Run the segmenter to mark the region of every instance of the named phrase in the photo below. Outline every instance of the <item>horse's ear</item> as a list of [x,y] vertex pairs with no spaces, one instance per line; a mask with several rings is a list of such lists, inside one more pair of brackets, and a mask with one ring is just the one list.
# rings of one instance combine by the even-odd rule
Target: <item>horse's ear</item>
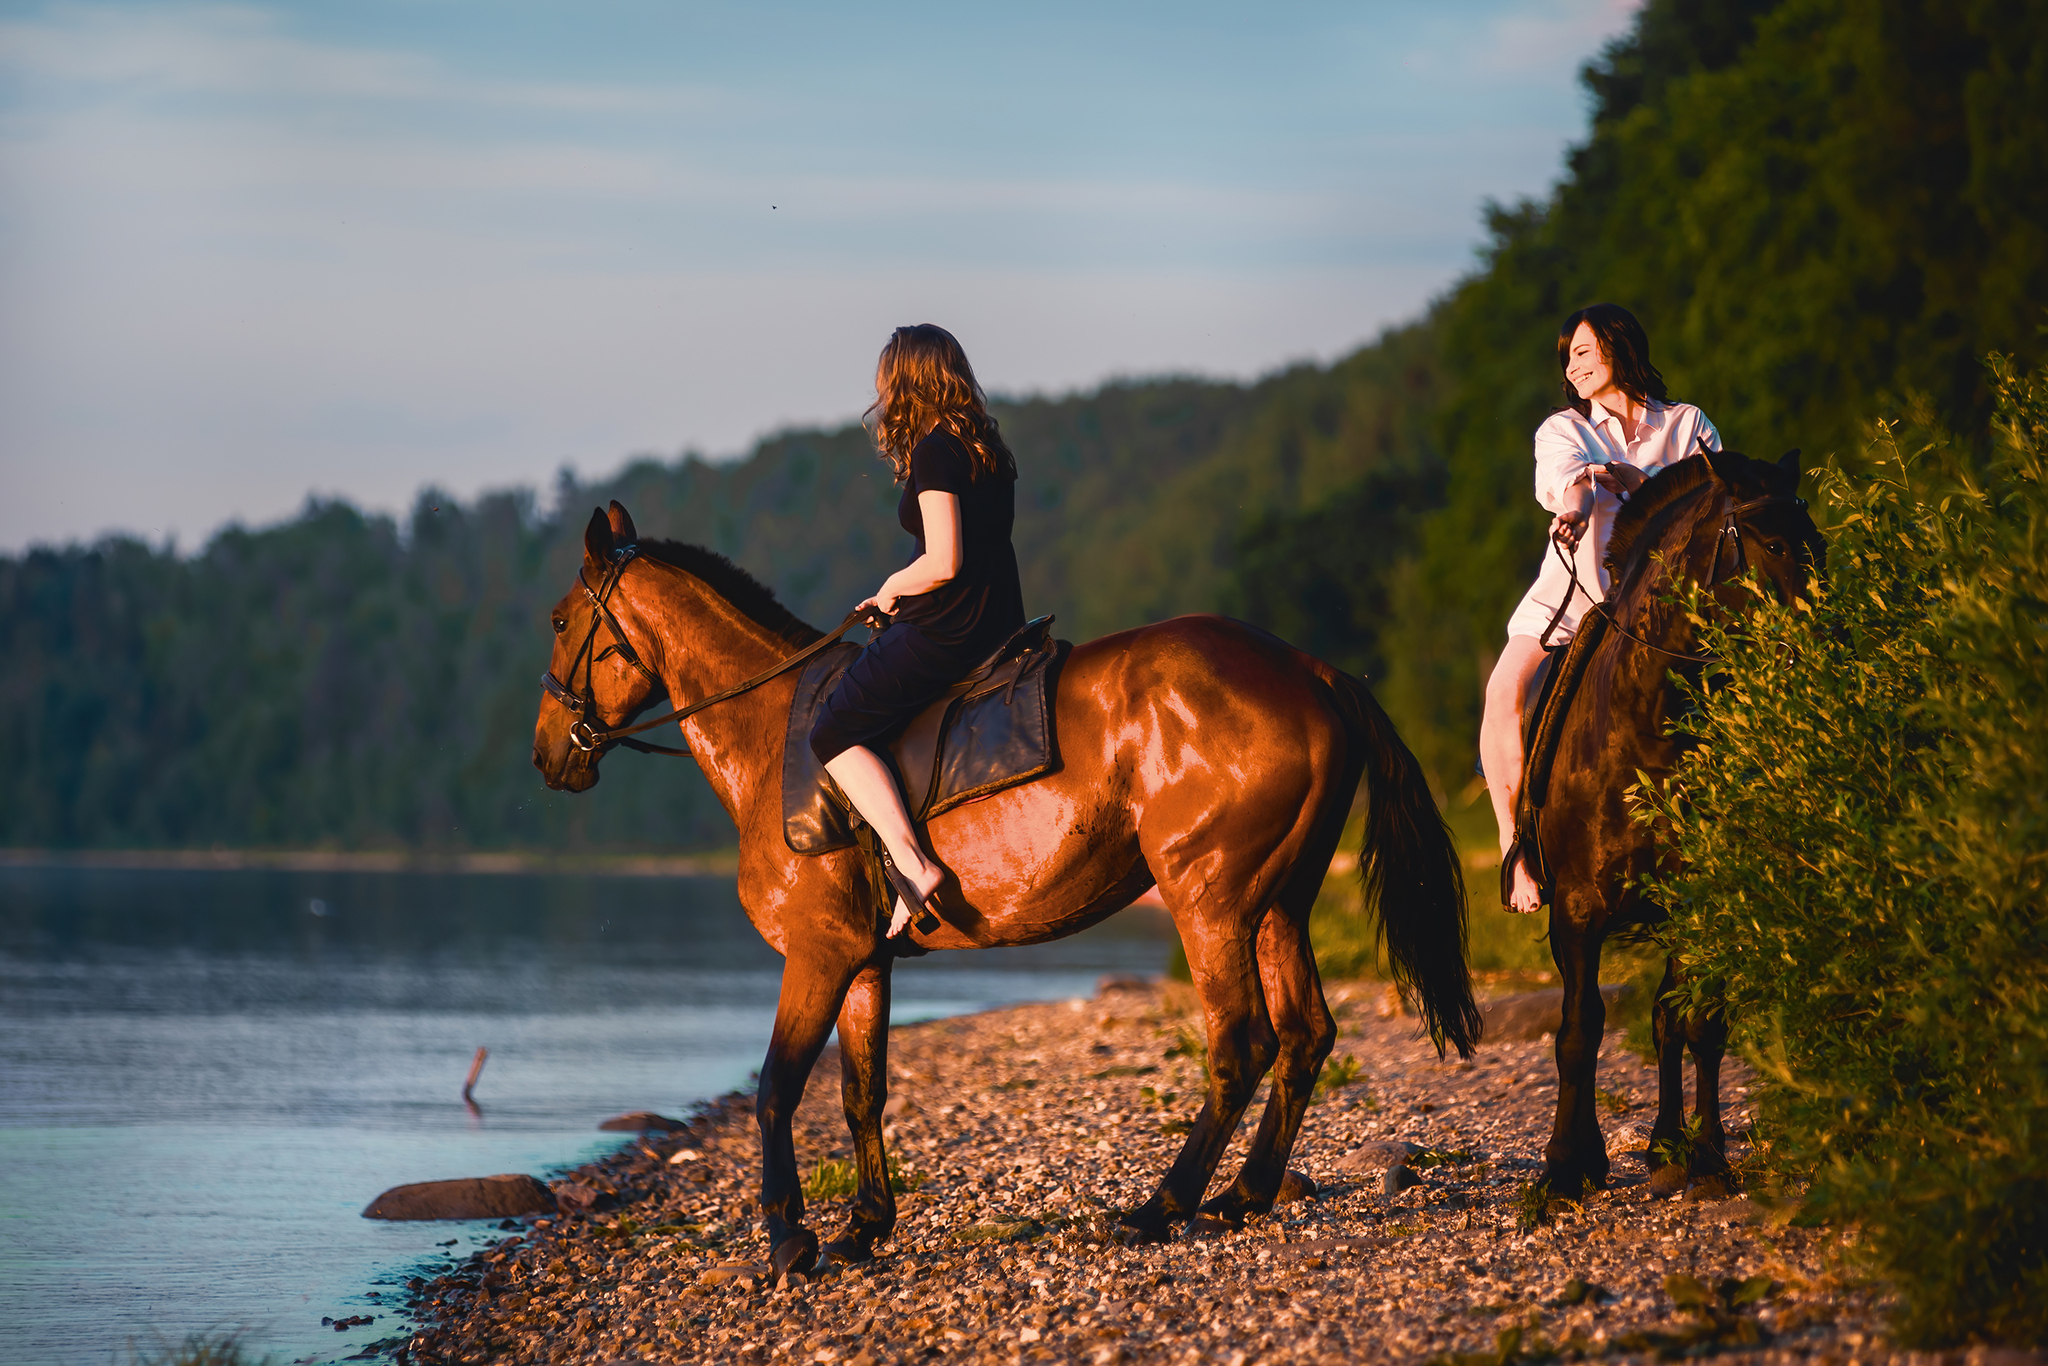
[[621,546],[635,545],[638,541],[637,531],[627,510],[618,500],[612,500],[609,505],[609,525],[616,545]]
[[1714,482],[1725,487],[1729,482],[1715,458],[1723,453],[1709,448],[1702,439],[1696,458],[1705,463]]
[[586,530],[585,541],[586,553],[592,563],[602,565],[608,563],[615,547],[613,526],[603,509],[595,509]]
[[1793,448],[1785,453],[1777,463],[1778,468],[1790,477],[1790,487],[1796,488],[1801,478],[1800,448]]

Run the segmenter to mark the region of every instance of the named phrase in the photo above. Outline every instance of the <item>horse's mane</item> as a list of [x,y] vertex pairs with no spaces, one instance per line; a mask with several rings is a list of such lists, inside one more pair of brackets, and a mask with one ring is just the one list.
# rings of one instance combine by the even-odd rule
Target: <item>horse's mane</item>
[[1647,527],[1664,511],[1712,479],[1713,471],[1705,459],[1696,456],[1678,461],[1651,475],[1620,509],[1615,517],[1604,561],[1610,573],[1617,573],[1627,564],[1630,552]]
[[697,577],[744,615],[794,647],[802,647],[819,639],[822,633],[783,606],[770,589],[722,555],[699,546],[671,540],[641,540],[638,547],[641,554]]

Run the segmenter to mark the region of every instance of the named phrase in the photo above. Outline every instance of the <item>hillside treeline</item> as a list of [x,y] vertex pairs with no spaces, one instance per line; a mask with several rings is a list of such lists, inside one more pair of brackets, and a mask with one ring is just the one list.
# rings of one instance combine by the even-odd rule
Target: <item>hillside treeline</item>
[[[1868,413],[1913,410],[1981,440],[1991,399],[1976,357],[1996,349],[2027,369],[2042,359],[2048,295],[2048,11],[2045,0],[1650,2],[1629,32],[1586,68],[1592,126],[1548,199],[1489,209],[1490,242],[1474,272],[1419,320],[1328,366],[1302,366],[1248,385],[1167,379],[996,405],[1022,468],[1016,536],[1029,610],[1056,612],[1075,640],[1186,611],[1227,610],[1370,677],[1447,792],[1470,781],[1479,695],[1509,609],[1536,566],[1545,519],[1530,495],[1530,432],[1558,400],[1553,331],[1565,312],[1599,298],[1625,303],[1644,319],[1674,394],[1704,406],[1733,447],[1771,456],[1790,446],[1855,462]],[[527,763],[549,605],[569,584],[589,507],[617,496],[649,534],[699,541],[751,569],[806,618],[830,624],[905,556],[890,481],[858,427],[773,436],[738,463],[642,461],[589,486],[565,479],[545,512],[529,492],[463,502],[429,490],[402,522],[320,502],[279,527],[228,530],[190,557],[123,539],[0,559],[0,837],[8,845],[277,845],[675,849],[729,841],[730,827],[689,765],[619,755],[585,798],[546,794]]]

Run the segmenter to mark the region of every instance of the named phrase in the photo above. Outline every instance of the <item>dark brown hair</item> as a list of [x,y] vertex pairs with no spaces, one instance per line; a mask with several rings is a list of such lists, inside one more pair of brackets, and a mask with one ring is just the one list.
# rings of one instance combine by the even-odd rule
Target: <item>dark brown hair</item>
[[[1572,313],[1560,327],[1557,350],[1561,374],[1568,368],[1570,347],[1580,323],[1589,326],[1613,375],[1616,386],[1640,403],[1669,401],[1664,377],[1650,361],[1648,336],[1639,321],[1626,309],[1610,303],[1597,303]],[[1590,402],[1579,396],[1568,377],[1560,380],[1566,406],[1585,416],[1590,416]]]
[[996,422],[987,412],[985,396],[958,341],[947,330],[929,323],[897,328],[883,348],[878,362],[877,397],[864,416],[873,419],[873,434],[879,450],[893,466],[898,483],[909,478],[912,449],[930,431],[941,428],[959,439],[969,450],[977,478],[990,472],[1016,477],[1015,459],[1003,440]]

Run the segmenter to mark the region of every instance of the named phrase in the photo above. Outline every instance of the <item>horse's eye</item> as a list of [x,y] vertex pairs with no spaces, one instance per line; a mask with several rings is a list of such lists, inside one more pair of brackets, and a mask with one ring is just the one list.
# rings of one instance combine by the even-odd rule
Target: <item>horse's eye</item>
[[1766,541],[1765,549],[1773,556],[1782,557],[1786,555],[1787,551],[1786,543],[1778,540]]
[[567,623],[565,619],[559,616],[552,617],[553,630],[558,634],[563,633],[567,628]]

